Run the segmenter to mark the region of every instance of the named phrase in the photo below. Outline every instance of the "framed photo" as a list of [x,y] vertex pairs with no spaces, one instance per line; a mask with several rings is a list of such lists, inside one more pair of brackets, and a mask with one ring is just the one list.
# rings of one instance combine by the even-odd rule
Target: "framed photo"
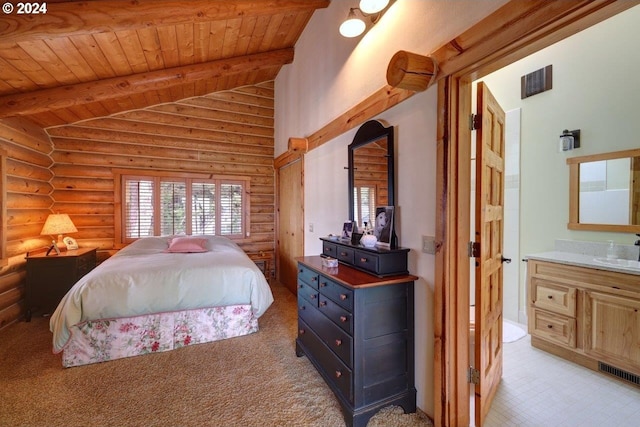
[[345,240],[351,240],[354,228],[354,223],[351,221],[345,221],[343,225],[343,228],[341,238]]
[[376,215],[373,224],[374,234],[378,241],[377,246],[390,247],[393,234],[394,214],[394,206],[382,206],[380,207],[376,207]]

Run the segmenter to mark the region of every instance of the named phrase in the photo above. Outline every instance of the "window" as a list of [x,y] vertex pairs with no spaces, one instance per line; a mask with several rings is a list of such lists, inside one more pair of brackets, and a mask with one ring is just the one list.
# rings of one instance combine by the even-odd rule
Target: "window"
[[116,217],[116,224],[120,224],[120,243],[128,243],[138,238],[151,236],[180,234],[199,235],[203,234],[224,236],[235,239],[241,239],[249,235],[249,193],[250,179],[246,177],[202,177],[198,175],[184,174],[174,176],[169,174],[157,174],[153,176],[125,173],[116,173],[116,177],[121,183],[120,195],[116,194]]
[[368,225],[373,228],[375,220],[376,198],[375,196],[376,192],[375,186],[364,186],[354,186],[354,219],[357,223],[359,227],[363,228],[366,221]]

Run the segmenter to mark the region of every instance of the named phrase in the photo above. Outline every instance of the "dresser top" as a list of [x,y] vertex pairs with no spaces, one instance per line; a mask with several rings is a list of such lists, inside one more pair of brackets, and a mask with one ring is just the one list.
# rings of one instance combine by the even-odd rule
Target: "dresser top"
[[410,274],[391,276],[381,278],[377,276],[358,270],[347,265],[341,264],[337,267],[332,268],[324,267],[322,264],[323,257],[319,256],[308,256],[296,258],[297,261],[314,270],[350,288],[362,288],[404,283],[417,280],[419,277]]

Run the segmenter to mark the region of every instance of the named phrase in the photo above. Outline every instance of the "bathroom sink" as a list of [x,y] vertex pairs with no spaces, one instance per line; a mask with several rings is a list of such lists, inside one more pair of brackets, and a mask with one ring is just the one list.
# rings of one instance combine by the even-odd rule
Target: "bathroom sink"
[[601,264],[609,265],[617,267],[640,269],[640,261],[623,259],[596,258],[594,258],[594,262],[595,261]]

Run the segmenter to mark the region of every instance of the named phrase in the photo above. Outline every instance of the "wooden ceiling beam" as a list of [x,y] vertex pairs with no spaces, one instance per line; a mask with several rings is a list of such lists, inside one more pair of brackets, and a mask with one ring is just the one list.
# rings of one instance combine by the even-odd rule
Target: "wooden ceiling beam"
[[293,62],[294,48],[288,48],[279,50],[172,68],[127,76],[33,91],[27,93],[7,95],[0,98],[0,118],[21,115],[27,115],[87,104],[98,101],[104,101],[154,90],[164,89],[171,86],[193,82],[204,79],[213,79],[233,74],[257,71],[262,69],[284,65]]
[[241,18],[255,16],[310,11],[329,6],[330,0],[191,0],[187,2],[172,0],[140,0],[124,2],[113,0],[92,1],[48,2],[46,13],[34,15],[3,14],[0,24],[0,40],[3,45],[10,44],[25,40],[48,39],[63,36],[85,35],[124,30],[132,30],[160,26]]

